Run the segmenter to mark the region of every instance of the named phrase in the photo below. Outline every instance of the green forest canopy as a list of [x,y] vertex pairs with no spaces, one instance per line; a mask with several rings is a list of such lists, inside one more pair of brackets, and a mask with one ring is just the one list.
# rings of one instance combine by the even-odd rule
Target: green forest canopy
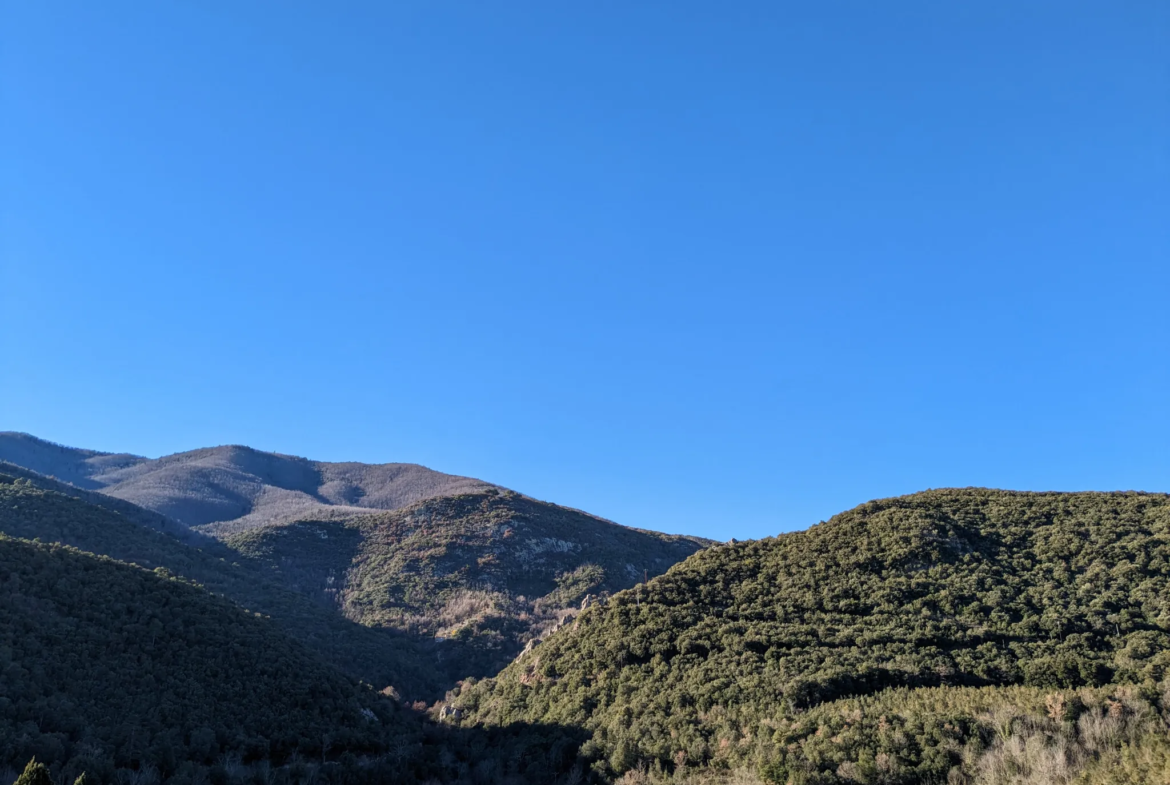
[[154,515],[116,499],[114,508],[73,497],[25,478],[17,479],[0,474],[0,532],[13,537],[61,543],[150,569],[161,568],[231,599],[244,608],[268,615],[284,631],[345,672],[379,687],[392,686],[407,695],[430,695],[443,688],[443,681],[425,665],[427,658],[413,640],[389,631],[369,628],[342,617],[335,608],[280,586],[266,566],[255,564],[212,539],[210,548],[188,543],[139,522],[139,516],[123,514],[138,511],[144,516]]
[[[933,491],[867,503],[805,532],[703,550],[647,585],[619,594],[607,605],[585,611],[571,629],[557,633],[493,678],[463,691],[456,700],[470,712],[469,723],[493,725],[535,721],[581,727],[592,735],[585,751],[615,774],[642,764],[790,765],[792,770],[835,778],[838,764],[802,757],[793,735],[817,732],[802,719],[827,702],[896,689],[1025,685],[1044,692],[1130,684],[1156,695],[1170,668],[1170,496],[1138,493],[1027,493],[966,489]],[[915,745],[888,749],[883,735],[876,733],[857,739],[854,753],[864,759],[893,754],[914,772],[943,777],[959,762],[958,752],[929,734]]]
[[399,706],[354,683],[284,635],[270,621],[247,613],[230,602],[171,577],[57,545],[36,544],[0,535],[0,722],[0,762],[20,766],[29,758],[66,763],[74,774],[86,769],[95,774],[113,767],[135,767],[148,761],[171,774],[185,761],[210,762],[225,750],[245,758],[274,757],[281,760],[294,753],[320,755],[324,744],[359,750],[379,748],[388,725],[402,722]]

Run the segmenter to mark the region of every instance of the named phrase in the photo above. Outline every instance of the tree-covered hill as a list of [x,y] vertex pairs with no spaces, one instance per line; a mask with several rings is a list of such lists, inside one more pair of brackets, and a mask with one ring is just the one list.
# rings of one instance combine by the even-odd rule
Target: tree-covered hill
[[[671,770],[682,765],[753,767],[778,782],[979,782],[978,754],[995,740],[990,710],[958,696],[931,719],[913,703],[923,689],[964,690],[1022,685],[1033,690],[1030,700],[1063,701],[1054,723],[1079,722],[1092,705],[1116,718],[1162,712],[1170,662],[1170,496],[1138,493],[1027,493],[966,489],[934,491],[868,503],[803,532],[703,550],[652,581],[582,613],[571,627],[555,633],[494,678],[462,691],[457,700],[477,726],[539,721],[583,728],[592,735],[584,750],[601,772],[619,773],[643,764]],[[883,707],[854,706],[844,721],[850,734],[818,719],[829,706],[879,696]],[[1145,729],[1166,730],[1152,719]]]
[[399,706],[361,687],[282,634],[275,625],[197,587],[167,576],[62,546],[32,543],[0,535],[0,766],[22,767],[31,756],[65,769],[74,777],[83,770],[104,779],[116,768],[136,770],[147,766],[167,777],[226,755],[245,761],[262,757],[282,762],[294,753],[319,759],[333,749],[357,752],[381,750],[390,735],[413,729]]
[[31,759],[47,765],[54,782],[71,783],[84,772],[87,785],[405,785],[453,783],[551,783],[562,772],[572,774],[582,737],[578,730],[532,724],[506,729],[461,729],[433,723],[391,698],[354,681],[287,636],[274,623],[159,569],[151,571],[56,544],[29,542],[0,534],[0,782],[10,783]]
[[0,474],[0,531],[16,537],[62,543],[151,569],[162,567],[232,599],[243,607],[269,615],[281,628],[345,671],[381,688],[392,685],[404,698],[434,700],[461,678],[495,674],[532,638],[556,622],[586,594],[619,591],[647,574],[656,575],[705,545],[706,541],[629,529],[577,512],[503,491],[433,499],[401,511],[355,516],[338,510],[329,518],[250,530],[221,541],[191,531],[182,539],[148,512],[126,502],[68,486],[14,467],[27,475],[18,479]]
[[148,529],[152,529],[222,558],[231,558],[231,551],[214,538],[175,521],[161,514],[136,505],[130,502],[99,492],[85,489],[7,461],[0,460],[0,475],[8,478],[25,480],[38,488],[71,497],[119,515],[129,521]]
[[281,581],[306,595],[336,603],[346,617],[374,627],[398,630],[425,640],[440,640],[438,663],[450,681],[494,674],[519,652],[526,642],[580,606],[583,597],[621,591],[648,576],[655,576],[710,543],[702,540],[626,528],[574,510],[542,502],[507,491],[492,489],[481,492],[426,500],[399,511],[357,516],[339,515],[249,530],[224,540],[251,561],[266,564]]
[[392,685],[405,695],[424,698],[443,688],[443,683],[426,664],[430,649],[403,635],[362,626],[341,616],[333,608],[277,585],[262,567],[253,566],[216,540],[200,548],[137,521],[139,517],[154,515],[121,501],[130,517],[119,510],[93,504],[69,494],[73,489],[56,490],[42,478],[15,478],[0,474],[0,532],[14,537],[60,543],[138,565],[150,570],[161,568],[232,599],[242,607],[269,615],[280,628],[335,666],[380,688]]

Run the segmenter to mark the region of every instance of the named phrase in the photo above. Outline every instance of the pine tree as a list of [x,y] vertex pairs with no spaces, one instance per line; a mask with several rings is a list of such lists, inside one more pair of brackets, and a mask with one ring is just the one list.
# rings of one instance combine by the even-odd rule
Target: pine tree
[[13,785],[54,785],[50,775],[49,770],[44,764],[36,762],[35,758],[30,760],[22,774],[17,779]]

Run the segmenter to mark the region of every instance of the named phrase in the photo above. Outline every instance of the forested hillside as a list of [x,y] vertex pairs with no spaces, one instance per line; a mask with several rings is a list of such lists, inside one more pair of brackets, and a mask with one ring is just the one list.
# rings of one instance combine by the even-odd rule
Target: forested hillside
[[388,631],[369,628],[343,618],[333,608],[283,588],[214,539],[209,548],[195,547],[136,521],[115,510],[100,507],[46,487],[35,479],[17,479],[0,474],[0,532],[15,537],[61,543],[151,569],[161,568],[202,585],[237,602],[242,607],[269,615],[283,631],[310,647],[333,665],[380,688],[393,685],[404,695],[422,697],[431,695],[444,684],[426,663],[429,657],[412,639]]
[[[0,539],[0,754],[13,773],[35,754],[49,762],[59,781],[86,769],[100,782],[364,782],[728,782],[992,785],[1170,785],[1170,496],[1138,493],[1021,493],[980,489],[941,490],[870,502],[802,532],[729,545],[636,530],[483,484],[404,502],[394,481],[369,503],[401,506],[372,510],[339,486],[284,495],[309,462],[261,453],[211,451],[173,463],[185,478],[243,465],[263,486],[241,516],[191,528],[127,501],[12,466],[0,467],[0,534],[72,546],[133,564],[117,563],[57,546]],[[60,448],[80,485],[139,464],[129,458]],[[19,441],[40,461],[62,457],[38,444]],[[419,712],[449,688],[446,707]]]
[[7,478],[24,480],[38,488],[71,497],[114,513],[140,526],[166,534],[173,538],[196,546],[207,552],[213,552],[219,556],[230,556],[230,552],[213,538],[155,512],[118,498],[94,491],[87,490],[7,461],[0,460],[0,475]]
[[263,756],[283,761],[293,754],[320,757],[327,746],[354,751],[378,749],[394,725],[406,726],[399,707],[341,675],[282,634],[271,622],[248,614],[232,604],[173,578],[57,545],[41,545],[0,536],[0,765],[21,766],[31,757],[61,765],[69,775],[109,776],[114,768],[154,767],[167,777],[216,760],[222,753],[250,760]]
[[538,501],[507,491],[493,489],[478,493],[430,499],[402,510],[373,515],[325,517],[251,530],[225,539],[251,561],[266,564],[281,581],[309,596],[336,603],[346,617],[367,625],[398,630],[424,640],[440,640],[436,662],[451,683],[463,677],[493,675],[513,658],[527,642],[578,609],[584,597],[620,591],[649,576],[655,576],[709,543],[703,540],[630,529],[573,510]]
[[[287,631],[348,672],[411,697],[433,701],[463,677],[494,675],[530,641],[562,621],[587,595],[615,592],[655,575],[709,543],[704,540],[629,529],[582,512],[539,501],[476,480],[439,473],[410,464],[325,463],[238,447],[209,448],[153,459],[69,448],[19,433],[0,433],[0,468],[32,484],[21,513],[0,513],[0,532],[66,543],[150,567],[162,565],[271,616]],[[168,541],[143,536],[147,528],[169,535]]]
[[531,724],[511,729],[465,730],[435,725],[392,699],[350,679],[283,634],[275,624],[160,570],[150,571],[59,545],[33,543],[0,535],[0,781],[11,782],[30,759],[47,764],[55,781],[71,783],[84,772],[87,785],[156,785],[161,782],[198,785],[340,785],[493,782],[553,782],[558,772],[571,772],[582,737],[575,730]]
[[629,529],[577,512],[501,490],[430,500],[402,511],[355,516],[337,510],[336,517],[254,529],[229,538],[227,544],[195,533],[181,540],[149,513],[125,502],[62,485],[35,475],[17,479],[0,474],[0,532],[18,537],[62,543],[152,569],[160,566],[273,618],[285,631],[348,673],[380,687],[393,686],[402,697],[432,701],[461,679],[496,674],[531,639],[577,608],[585,595],[619,591],[647,574],[653,576],[702,547],[705,541]]
[[[1049,745],[1062,738],[1068,750],[1081,749],[1085,766],[1128,739],[1145,738],[1144,750],[1157,749],[1163,738],[1170,660],[1170,496],[1133,493],[1022,493],[970,489],[933,491],[866,504],[801,533],[703,550],[649,584],[621,593],[606,605],[586,610],[570,628],[554,634],[494,678],[462,691],[457,700],[478,726],[540,721],[585,729],[592,737],[582,750],[597,771],[611,776],[643,765],[670,772],[688,767],[748,768],[776,782],[1062,782],[1066,779],[996,779],[982,769],[997,744]],[[1076,729],[1102,722],[1111,717],[1108,744],[1097,736],[1081,745]]]

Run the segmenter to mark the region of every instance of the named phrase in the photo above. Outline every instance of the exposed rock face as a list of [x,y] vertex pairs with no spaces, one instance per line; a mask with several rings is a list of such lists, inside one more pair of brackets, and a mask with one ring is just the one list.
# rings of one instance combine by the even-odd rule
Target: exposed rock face
[[592,594],[588,594],[582,599],[580,607],[582,611],[594,605],[599,605],[603,606],[607,603],[608,597],[604,594],[600,595]]

